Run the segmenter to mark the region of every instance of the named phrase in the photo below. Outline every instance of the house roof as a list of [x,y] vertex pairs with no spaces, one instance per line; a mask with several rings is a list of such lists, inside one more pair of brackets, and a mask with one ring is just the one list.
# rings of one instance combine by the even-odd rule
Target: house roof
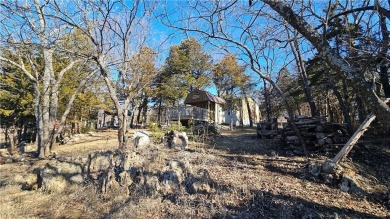
[[200,90],[196,90],[190,93],[189,93],[185,101],[185,104],[199,103],[202,102],[212,102],[220,104],[225,104],[225,100],[222,98],[214,95],[206,91]]

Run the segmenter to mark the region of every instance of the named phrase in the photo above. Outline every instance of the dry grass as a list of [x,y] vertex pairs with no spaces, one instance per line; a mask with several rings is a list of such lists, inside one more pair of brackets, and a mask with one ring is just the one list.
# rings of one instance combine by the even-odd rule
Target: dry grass
[[[306,159],[302,157],[288,157],[276,154],[281,154],[280,147],[275,141],[269,140],[260,141],[255,138],[254,130],[248,129],[231,132],[226,132],[212,144],[201,144],[192,142],[188,151],[181,151],[158,147],[152,147],[145,151],[133,149],[146,158],[142,166],[143,170],[149,174],[160,174],[170,160],[175,159],[185,162],[187,174],[192,174],[201,169],[207,169],[210,175],[211,192],[204,194],[189,194],[186,190],[184,185],[172,193],[156,195],[148,195],[148,191],[138,191],[136,195],[128,196],[125,192],[118,190],[108,194],[97,194],[95,186],[73,186],[61,193],[45,193],[39,190],[25,191],[21,190],[21,186],[35,168],[43,166],[46,161],[22,162],[0,165],[0,196],[2,200],[0,204],[0,218],[186,218],[336,218],[373,218],[386,217],[390,215],[390,211],[386,204],[369,197],[358,197],[340,191],[337,187],[325,184],[306,175]],[[55,152],[60,156],[86,156],[93,151],[99,150],[116,149],[116,132],[104,132],[77,144],[55,147]],[[359,166],[355,165],[353,171],[360,171]],[[382,188],[388,189],[385,183]],[[312,160],[324,159],[320,157]]]

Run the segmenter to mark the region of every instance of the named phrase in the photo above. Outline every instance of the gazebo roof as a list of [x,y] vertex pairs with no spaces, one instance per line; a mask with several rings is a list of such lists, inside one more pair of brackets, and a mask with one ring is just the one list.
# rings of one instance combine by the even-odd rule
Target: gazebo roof
[[200,90],[196,90],[190,93],[189,93],[185,101],[185,104],[189,104],[191,105],[195,103],[210,102],[212,102],[220,104],[225,104],[225,100],[222,98],[214,95],[206,91]]

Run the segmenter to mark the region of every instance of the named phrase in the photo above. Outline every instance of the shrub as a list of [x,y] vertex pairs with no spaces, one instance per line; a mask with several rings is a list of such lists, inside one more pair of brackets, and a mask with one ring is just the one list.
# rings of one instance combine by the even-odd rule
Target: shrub
[[150,132],[151,130],[151,133],[153,140],[154,143],[161,143],[161,140],[164,135],[164,132],[161,128],[160,129],[156,123],[151,123],[148,125]]
[[95,131],[95,128],[91,126],[86,126],[82,127],[80,131],[81,131],[82,134],[89,133],[87,132]]

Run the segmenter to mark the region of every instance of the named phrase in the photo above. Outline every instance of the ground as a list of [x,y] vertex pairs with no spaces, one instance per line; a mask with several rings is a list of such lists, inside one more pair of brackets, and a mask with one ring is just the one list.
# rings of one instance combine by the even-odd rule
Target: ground
[[[389,200],[390,178],[389,162],[390,158],[390,147],[379,142],[372,144],[359,144],[342,165],[353,174],[361,176],[363,195],[358,195],[341,191],[338,184],[327,184],[308,172],[309,163],[321,163],[328,157],[334,157],[333,151],[326,154],[312,153],[308,158],[288,153],[278,139],[257,139],[255,129],[248,129],[226,130],[212,142],[204,143],[191,142],[188,150],[179,150],[160,147],[144,170],[151,173],[160,173],[168,161],[175,159],[188,163],[190,171],[195,173],[206,168],[209,174],[211,188],[208,192],[189,194],[183,187],[168,195],[154,194],[138,194],[134,195],[120,194],[99,194],[92,185],[72,186],[65,191],[51,193],[38,190],[22,190],[24,183],[34,176],[34,172],[48,161],[20,157],[13,162],[0,163],[0,218],[386,218],[390,218],[390,204]],[[71,156],[84,157],[95,150],[115,150],[117,146],[116,131],[106,131],[84,136],[78,141],[57,147],[53,150],[58,158]]]

